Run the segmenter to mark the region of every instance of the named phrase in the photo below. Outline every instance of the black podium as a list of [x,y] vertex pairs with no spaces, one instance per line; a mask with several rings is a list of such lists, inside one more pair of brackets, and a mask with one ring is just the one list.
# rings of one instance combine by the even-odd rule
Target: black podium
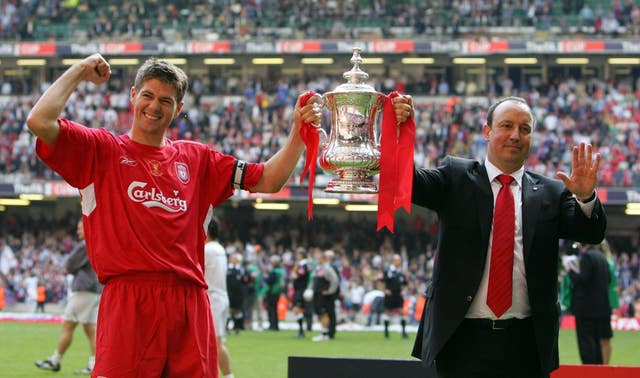
[[302,357],[290,356],[288,359],[288,378],[386,378],[390,377],[399,378],[437,378],[435,369],[425,368],[419,360],[381,359],[347,358],[336,358]]

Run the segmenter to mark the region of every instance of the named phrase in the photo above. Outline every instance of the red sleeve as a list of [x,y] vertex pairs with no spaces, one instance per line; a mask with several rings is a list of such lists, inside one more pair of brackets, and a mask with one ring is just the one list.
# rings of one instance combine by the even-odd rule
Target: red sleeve
[[237,159],[230,155],[223,154],[217,151],[210,149],[210,156],[209,163],[214,168],[209,172],[216,172],[212,176],[207,178],[213,187],[211,203],[216,206],[232,196],[235,189],[247,190],[257,184],[261,177],[264,169],[264,164],[258,163],[248,163]]
[[72,186],[80,189],[84,188],[92,182],[95,175],[96,163],[98,160],[98,142],[105,132],[98,129],[92,129],[66,119],[59,119],[60,131],[55,144],[51,146],[39,139],[36,142],[36,152],[42,161],[56,172],[66,181]]

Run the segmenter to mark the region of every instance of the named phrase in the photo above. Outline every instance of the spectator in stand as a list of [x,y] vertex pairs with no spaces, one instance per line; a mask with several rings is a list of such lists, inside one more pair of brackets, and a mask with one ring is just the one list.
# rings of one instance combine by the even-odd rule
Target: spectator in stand
[[589,5],[588,2],[584,2],[583,6],[582,7],[579,12],[579,16],[583,27],[593,27],[596,17],[594,12]]
[[10,246],[6,243],[5,239],[0,237],[0,273],[3,278],[7,276],[11,270],[18,266],[18,261],[15,256],[14,252]]

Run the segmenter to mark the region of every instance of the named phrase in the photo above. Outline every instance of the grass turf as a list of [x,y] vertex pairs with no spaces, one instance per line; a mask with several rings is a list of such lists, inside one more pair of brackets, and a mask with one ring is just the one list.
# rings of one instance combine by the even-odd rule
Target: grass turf
[[[239,335],[228,335],[227,346],[231,354],[233,370],[237,378],[285,378],[287,374],[287,356],[387,358],[396,359],[409,359],[414,336],[412,333],[408,339],[402,339],[398,333],[392,333],[390,339],[385,340],[381,332],[339,332],[335,340],[326,342],[314,343],[309,339],[318,332],[308,333],[306,339],[293,339],[294,331],[264,332],[245,331]],[[80,326],[75,331],[73,342],[62,361],[62,370],[57,373],[38,370],[34,364],[35,360],[48,358],[54,350],[61,328],[60,324],[0,322],[0,377],[16,378],[49,377],[76,377],[72,371],[86,366],[88,354],[87,341]],[[640,366],[640,334],[633,331],[621,331],[614,334],[612,365],[630,365]],[[580,364],[574,330],[561,330],[560,339],[560,359],[562,364]]]

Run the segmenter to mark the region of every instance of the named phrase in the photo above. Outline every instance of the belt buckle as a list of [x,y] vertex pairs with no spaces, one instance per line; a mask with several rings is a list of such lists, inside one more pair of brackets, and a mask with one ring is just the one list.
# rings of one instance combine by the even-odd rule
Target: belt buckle
[[507,328],[505,327],[500,327],[498,324],[499,320],[492,319],[491,329],[494,330],[504,330]]

